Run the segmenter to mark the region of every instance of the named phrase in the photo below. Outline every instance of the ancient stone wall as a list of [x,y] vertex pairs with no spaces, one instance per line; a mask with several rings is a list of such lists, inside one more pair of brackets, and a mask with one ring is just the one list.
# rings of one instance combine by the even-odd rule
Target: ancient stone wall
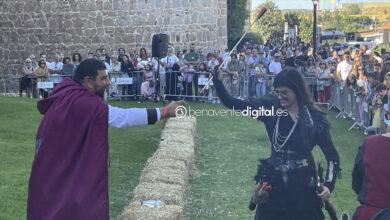
[[193,43],[202,48],[207,52],[216,48],[224,49],[227,44],[227,5],[226,0],[0,0],[0,74],[16,74],[25,58],[31,54],[35,54],[38,58],[40,53],[47,53],[50,59],[54,53],[63,52],[66,56],[77,50],[84,56],[90,51],[94,52],[96,48],[105,47],[111,54],[121,46],[127,50],[131,47],[142,47],[151,48],[151,40],[154,33],[167,33],[174,48],[187,48]]

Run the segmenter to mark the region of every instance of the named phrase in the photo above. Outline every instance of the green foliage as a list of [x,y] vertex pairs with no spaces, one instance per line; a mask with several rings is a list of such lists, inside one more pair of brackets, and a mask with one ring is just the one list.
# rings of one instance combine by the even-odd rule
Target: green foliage
[[390,44],[386,44],[383,43],[379,44],[379,45],[375,47],[374,51],[379,53],[379,55],[382,48],[383,48],[388,52],[390,52]]
[[295,12],[291,12],[284,14],[285,20],[285,22],[286,20],[291,28],[292,25],[292,27],[296,25],[299,25],[300,21],[299,23],[299,13]]
[[246,42],[251,42],[255,44],[258,44],[259,45],[264,43],[261,37],[258,33],[250,32],[246,34],[246,35],[238,46],[238,47],[236,48],[241,49],[245,43]]
[[282,40],[284,31],[283,32],[284,24],[284,17],[281,10],[279,9],[275,3],[269,0],[266,1],[266,2],[262,4],[257,7],[254,14],[252,14],[252,19],[250,20],[254,21],[256,17],[257,13],[262,7],[266,7],[267,11],[265,15],[258,21],[257,21],[255,25],[254,24],[253,32],[257,33],[262,37],[264,41],[267,41],[271,39],[274,40]]
[[299,30],[298,35],[302,42],[311,43],[312,41],[313,28],[312,13],[301,13],[299,16]]
[[245,24],[245,20],[249,17],[249,13],[246,8],[246,6],[247,0],[228,0],[227,3],[228,12],[227,15],[227,24],[228,42],[228,46],[230,49],[234,47],[235,44],[239,39],[242,36]]
[[331,11],[333,12],[327,11],[323,12],[318,18],[318,23],[322,25],[322,29],[336,29],[340,31],[347,32],[353,32],[366,29],[371,25],[373,24],[373,21],[370,17],[361,15],[355,15],[351,16],[351,13],[346,10],[337,10],[335,11]]
[[359,5],[355,3],[350,3],[352,4],[343,4],[343,6],[342,10],[346,12],[347,14],[352,15],[356,15],[361,14],[361,10]]

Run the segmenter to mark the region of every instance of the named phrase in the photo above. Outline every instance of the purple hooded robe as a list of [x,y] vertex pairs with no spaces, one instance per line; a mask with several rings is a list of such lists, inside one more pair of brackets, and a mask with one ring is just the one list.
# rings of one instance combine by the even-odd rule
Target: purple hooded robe
[[36,138],[36,152],[32,167],[28,192],[27,219],[32,220],[45,220],[49,219],[62,220],[92,220],[109,219],[108,178],[108,107],[99,96],[89,91],[85,87],[69,78],[65,78],[61,83],[57,85],[49,97],[38,102],[38,110],[44,115],[38,130]]

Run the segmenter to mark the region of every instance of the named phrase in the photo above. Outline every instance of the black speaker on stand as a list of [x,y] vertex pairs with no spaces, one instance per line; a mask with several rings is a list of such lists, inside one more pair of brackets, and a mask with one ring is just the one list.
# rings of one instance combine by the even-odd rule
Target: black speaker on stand
[[168,36],[167,34],[159,33],[161,34],[157,34],[153,35],[152,42],[152,57],[157,58],[157,64],[156,85],[156,101],[158,101],[162,100],[161,96],[160,95],[160,73],[159,75],[160,67],[160,60],[161,58],[166,56],[167,55],[168,47]]

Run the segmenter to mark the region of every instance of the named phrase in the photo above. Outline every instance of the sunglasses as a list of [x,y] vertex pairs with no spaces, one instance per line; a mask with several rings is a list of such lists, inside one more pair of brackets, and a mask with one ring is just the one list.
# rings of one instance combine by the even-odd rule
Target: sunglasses
[[25,62],[28,63],[32,63],[29,61]]
[[273,91],[276,96],[288,97],[286,96],[288,96],[288,91],[284,90],[278,90],[276,89]]

